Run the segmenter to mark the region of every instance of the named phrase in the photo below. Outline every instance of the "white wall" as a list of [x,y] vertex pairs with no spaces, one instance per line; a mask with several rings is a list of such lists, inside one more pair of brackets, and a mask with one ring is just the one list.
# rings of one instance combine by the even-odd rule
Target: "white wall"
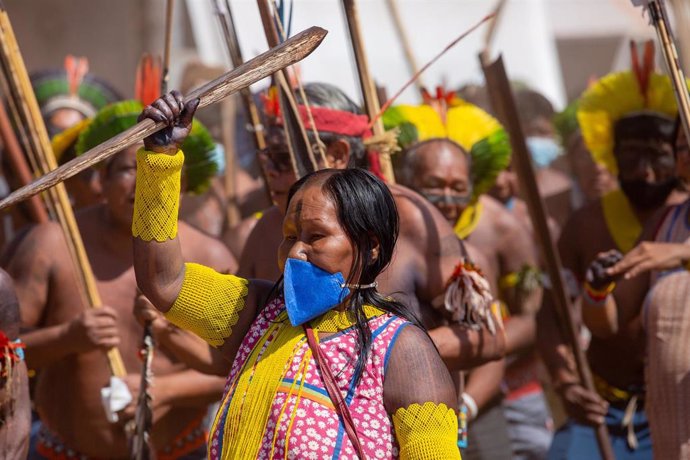
[[[521,80],[542,91],[560,107],[566,100],[555,43],[556,39],[590,36],[653,36],[653,29],[649,28],[639,9],[633,8],[629,0],[509,0],[501,17],[494,48],[496,53],[502,52],[511,79]],[[339,0],[294,0],[293,33],[311,25],[318,25],[328,30],[329,34],[320,48],[300,66],[304,81],[324,80],[337,84],[358,100],[359,94],[345,22]],[[492,10],[495,2],[487,0],[398,0],[399,8],[419,64],[425,63],[456,37]],[[373,77],[385,85],[390,96],[410,77],[384,0],[360,0],[358,3],[365,44]],[[424,74],[423,81],[429,88],[441,84],[453,89],[467,82],[480,82],[482,78],[476,55],[483,45],[485,26],[460,43]],[[255,0],[231,0],[245,58],[266,49]],[[197,11],[208,5],[207,0],[186,0],[190,9]],[[412,88],[404,93],[401,102],[413,102],[418,99],[416,91]],[[616,59],[613,67],[626,67],[628,58],[626,54]],[[223,58],[206,53],[209,63]]]

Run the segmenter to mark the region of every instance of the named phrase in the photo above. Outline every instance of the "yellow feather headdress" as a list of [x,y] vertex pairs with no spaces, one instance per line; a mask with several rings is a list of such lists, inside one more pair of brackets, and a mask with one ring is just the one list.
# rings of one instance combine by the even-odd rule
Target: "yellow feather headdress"
[[587,89],[580,99],[577,111],[577,117],[583,138],[595,162],[603,165],[613,174],[619,173],[614,155],[614,133],[616,122],[626,116],[641,112],[655,112],[666,117],[675,117],[677,113],[677,106],[673,87],[669,77],[653,72],[653,44],[646,44],[643,68],[639,64],[635,45],[631,45],[633,60],[633,70],[610,74],[602,78]]
[[473,198],[477,198],[492,187],[499,172],[507,167],[510,162],[511,149],[507,134],[502,126],[497,120],[480,108],[450,94],[443,96],[441,108],[428,103],[416,106],[406,105],[393,106],[384,113],[383,120],[386,129],[399,128],[398,142],[403,149],[416,143],[435,138],[447,138],[457,143],[470,154],[472,161]]

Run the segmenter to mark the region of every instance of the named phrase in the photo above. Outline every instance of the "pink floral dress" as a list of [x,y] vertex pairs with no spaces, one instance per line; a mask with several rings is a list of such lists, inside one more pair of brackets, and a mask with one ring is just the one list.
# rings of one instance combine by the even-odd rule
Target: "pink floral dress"
[[[304,339],[300,344],[274,398],[266,427],[256,427],[265,431],[257,458],[342,459],[353,459],[357,456],[325,389],[313,357],[309,361],[306,373],[300,373],[301,360],[310,348]],[[368,320],[372,335],[371,350],[358,385],[354,386],[353,379],[357,357],[357,332],[353,327],[323,338],[320,343],[343,396],[348,404],[360,442],[368,459],[386,459],[397,458],[398,450],[391,421],[384,406],[383,389],[385,372],[391,350],[400,332],[410,323],[392,314],[383,314]],[[261,337],[284,310],[283,299],[277,299],[269,304],[259,315],[246,335],[236,356],[227,381],[225,393],[232,392],[232,385]],[[209,458],[214,459],[221,458],[225,415],[233,394],[229,396],[219,410],[218,423],[209,440]],[[305,379],[295,379],[303,374]]]

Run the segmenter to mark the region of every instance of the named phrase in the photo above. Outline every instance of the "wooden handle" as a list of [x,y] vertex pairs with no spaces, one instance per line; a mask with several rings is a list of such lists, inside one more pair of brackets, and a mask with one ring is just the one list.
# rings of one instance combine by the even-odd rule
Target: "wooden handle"
[[[513,156],[513,161],[520,185],[520,189],[523,193],[546,266],[552,287],[551,292],[557,314],[565,330],[567,340],[572,348],[578,372],[583,385],[590,391],[594,391],[594,384],[587,359],[579,343],[577,330],[572,315],[562,276],[562,266],[559,255],[552,241],[547,221],[545,206],[539,191],[511,87],[501,57],[489,64],[482,59],[487,56],[479,55],[493,109],[509,134]],[[602,456],[606,460],[615,459],[605,424],[597,428],[597,439]]]
[[[318,27],[311,27],[287,40],[280,45],[273,48],[214,80],[192,91],[184,101],[200,98],[200,108],[213,104],[238,91],[275,73],[280,70],[305,58],[321,43],[328,31]],[[156,123],[149,119],[145,119],[134,126],[43,176],[29,185],[18,189],[0,202],[0,210],[19,202],[56,185],[124,149],[141,141],[146,137],[164,128],[165,124],[160,122]]]
[[[359,19],[355,0],[343,0],[343,8],[344,8],[354,54],[357,66],[358,73],[365,109],[370,120],[375,120],[372,127],[374,135],[380,135],[384,133],[384,128],[382,118],[374,119],[381,109],[380,103],[373,80],[370,73],[366,53],[364,48]],[[395,184],[395,178],[390,156],[389,152],[383,152],[380,157],[381,172],[388,183]]]

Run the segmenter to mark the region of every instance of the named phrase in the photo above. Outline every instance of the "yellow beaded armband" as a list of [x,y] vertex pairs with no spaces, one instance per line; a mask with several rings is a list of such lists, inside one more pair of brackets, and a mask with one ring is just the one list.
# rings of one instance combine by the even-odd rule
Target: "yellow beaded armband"
[[444,404],[436,404],[432,402],[427,402],[422,405],[418,404],[413,404],[405,408],[398,409],[393,416],[393,422],[400,450],[400,460],[410,459],[421,460],[442,460],[460,459],[460,452],[457,444],[458,440],[458,420],[455,411]]
[[218,347],[231,335],[232,329],[239,319],[239,312],[245,307],[245,301],[248,291],[248,281],[233,275],[223,275],[208,267],[198,264],[186,263],[185,268],[185,275],[182,287],[176,301],[164,316],[173,324],[196,334],[212,346]]
[[135,200],[132,227],[132,235],[146,241],[154,240],[160,242],[173,239],[177,236],[178,215],[180,196],[180,182],[181,172],[184,161],[184,156],[181,150],[175,155],[149,152],[142,148],[137,151],[137,170]]

